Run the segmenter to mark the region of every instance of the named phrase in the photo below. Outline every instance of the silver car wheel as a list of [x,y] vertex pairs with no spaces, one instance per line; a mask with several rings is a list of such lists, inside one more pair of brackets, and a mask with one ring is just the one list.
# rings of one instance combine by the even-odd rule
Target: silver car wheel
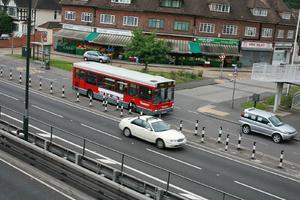
[[84,57],[84,61],[88,61],[87,57]]
[[278,134],[276,133],[275,135],[274,133],[272,137],[274,142],[276,143],[280,143],[282,141],[282,137]]
[[242,131],[244,134],[248,134],[252,131],[251,130],[249,125],[243,125],[242,127]]
[[156,142],[156,146],[160,149],[162,149],[166,146],[165,145],[162,139],[158,139]]
[[127,137],[130,137],[131,136],[131,132],[130,129],[126,128],[123,130],[123,134]]

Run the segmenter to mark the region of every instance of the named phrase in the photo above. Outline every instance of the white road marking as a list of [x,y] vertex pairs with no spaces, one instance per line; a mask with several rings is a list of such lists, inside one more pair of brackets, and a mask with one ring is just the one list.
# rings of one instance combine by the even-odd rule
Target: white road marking
[[6,164],[12,167],[17,170],[26,175],[32,179],[33,179],[42,184],[46,186],[56,192],[64,196],[69,199],[73,200],[77,200],[76,199],[66,194],[65,194],[52,186],[39,179],[34,176],[33,176],[30,174],[8,162],[0,158],[1,161]]
[[64,117],[60,115],[53,112],[47,110],[35,105],[33,105],[31,106],[37,109],[41,110],[50,114],[57,116],[61,118],[65,118]]
[[[164,184],[167,184],[167,182],[160,179],[152,176],[148,174],[133,168],[127,165],[125,165],[123,166],[130,170],[134,172],[138,173],[146,177],[151,178],[151,179]],[[105,158],[105,159],[114,161],[118,164],[121,165],[121,163],[107,157],[101,154],[99,154],[94,151],[87,149],[86,148],[86,152],[88,152],[95,155],[99,157]],[[197,196],[197,195],[186,190],[180,187],[176,186],[172,184],[168,185],[179,191],[185,192],[184,193],[193,195]],[[64,142],[80,149],[82,149],[82,146],[76,144],[64,139],[57,136],[56,137],[56,138]],[[47,132],[36,127],[35,126],[29,125],[31,127],[41,131],[42,132],[50,134],[50,133]],[[10,118],[15,120],[21,123],[23,123],[22,121],[17,119],[10,116],[9,116]],[[7,116],[9,115],[4,114]]]
[[258,189],[254,187],[248,185],[237,181],[234,181],[235,183],[243,186],[254,190],[262,193],[267,195],[281,200],[285,200],[285,199],[278,196],[272,194],[268,192],[264,191],[260,189]]
[[[261,167],[256,166],[242,161],[220,154],[220,152],[214,152],[210,150],[205,149],[197,146],[192,145],[190,145],[194,143],[192,142],[187,142],[191,144],[185,144],[188,146],[205,152],[209,153],[218,157],[226,158],[227,159],[246,166],[250,167],[266,172],[270,173],[270,174],[278,176],[295,182],[300,183],[300,180],[294,179],[279,173],[279,172],[270,171],[273,170],[272,168],[265,166],[264,165],[265,169]],[[197,145],[196,143],[195,145]]]
[[187,192],[187,194],[183,193],[179,193],[179,195],[180,195],[193,200],[209,200],[203,197],[192,194],[188,194]]
[[188,112],[195,114],[197,114],[198,116],[199,113],[195,111],[188,110]]
[[14,100],[18,101],[19,99],[16,98],[1,92],[0,93],[1,95],[5,96]]
[[85,127],[95,131],[106,135],[119,140],[122,140],[122,138],[118,137],[103,131],[97,129],[87,125],[81,123],[81,125]]
[[119,164],[113,160],[109,159],[96,159],[99,161],[103,163],[110,164]]
[[162,156],[173,160],[189,166],[195,168],[199,170],[203,169],[199,167],[183,161],[177,159],[166,155],[158,152],[148,148],[146,150],[151,152]]

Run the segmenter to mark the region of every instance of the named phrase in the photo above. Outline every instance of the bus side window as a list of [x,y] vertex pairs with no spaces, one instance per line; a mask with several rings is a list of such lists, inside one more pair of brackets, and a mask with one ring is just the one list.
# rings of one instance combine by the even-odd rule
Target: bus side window
[[76,68],[75,71],[75,78],[79,78],[79,69]]
[[97,79],[98,87],[101,86],[103,86],[103,76],[101,75],[97,75]]
[[152,90],[149,88],[144,86],[140,86],[139,95],[140,98],[144,100],[149,101],[152,99]]
[[115,80],[110,78],[104,78],[104,88],[110,90],[114,91],[115,89]]
[[79,72],[79,77],[81,80],[85,80],[85,71],[81,70]]
[[122,81],[117,81],[117,84],[116,91],[123,94],[127,94],[127,91],[128,87],[127,83],[126,83]]
[[86,78],[86,82],[89,84],[96,85],[96,74],[90,73],[92,72],[87,72]]
[[135,97],[139,96],[138,95],[138,88],[137,84],[130,83],[129,90],[129,95]]

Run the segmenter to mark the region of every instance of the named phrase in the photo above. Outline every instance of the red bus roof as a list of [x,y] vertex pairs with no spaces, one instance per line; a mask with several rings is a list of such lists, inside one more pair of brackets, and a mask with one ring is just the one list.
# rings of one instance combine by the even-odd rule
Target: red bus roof
[[151,86],[157,86],[157,84],[161,83],[170,82],[174,82],[175,84],[175,80],[165,78],[161,76],[156,76],[148,74],[122,68],[106,64],[104,64],[93,62],[77,62],[79,63],[74,63],[73,67],[76,67],[87,70],[107,75],[134,82],[136,82]]

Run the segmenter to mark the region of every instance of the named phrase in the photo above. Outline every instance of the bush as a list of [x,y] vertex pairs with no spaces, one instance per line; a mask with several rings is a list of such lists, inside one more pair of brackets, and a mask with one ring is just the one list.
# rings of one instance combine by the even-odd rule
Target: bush
[[289,95],[285,96],[286,95],[282,96],[281,100],[281,104],[280,105],[286,109],[290,109],[292,105],[293,94],[290,93]]

